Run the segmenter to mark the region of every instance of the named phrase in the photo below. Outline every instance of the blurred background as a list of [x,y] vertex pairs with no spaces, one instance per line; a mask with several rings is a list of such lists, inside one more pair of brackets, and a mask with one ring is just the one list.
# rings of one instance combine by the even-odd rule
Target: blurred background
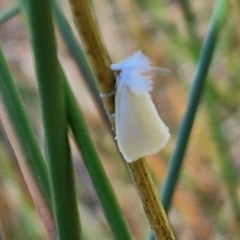
[[[207,239],[240,239],[240,217],[239,206],[234,205],[232,196],[240,194],[239,182],[240,158],[240,83],[239,79],[240,71],[240,30],[238,26],[240,19],[240,5],[238,1],[231,0],[226,19],[220,33],[201,103],[198,109],[186,152],[182,169],[169,214],[169,218],[178,239],[190,240]],[[153,74],[154,84],[152,96],[161,117],[170,129],[172,137],[166,148],[156,155],[147,157],[147,161],[159,191],[165,178],[169,159],[173,153],[180,124],[187,104],[189,91],[195,74],[200,50],[206,34],[215,1],[145,0],[92,0],[92,6],[101,34],[112,62],[118,62],[138,50],[142,50],[149,58],[154,66],[160,66],[168,69],[172,72],[166,76]],[[149,226],[136,191],[129,175],[127,167],[121,158],[106,124],[102,118],[82,75],[68,51],[56,27],[56,33],[60,60],[82,109],[96,147],[102,162],[115,191],[126,220],[134,239],[140,240],[147,239],[150,233]],[[0,224],[2,231],[9,231],[9,239],[47,239],[23,179],[4,128],[0,122]],[[29,40],[29,34],[22,14],[18,14],[0,25],[0,43],[18,87],[38,139],[43,147],[41,120],[37,86]],[[82,161],[72,141],[73,154],[76,170],[80,212],[83,232],[85,239],[112,239],[112,235],[106,222],[90,179]],[[60,4],[74,31],[75,30],[68,3],[62,0]],[[0,11],[17,3],[14,1],[0,0]],[[189,15],[185,9],[191,10]]]

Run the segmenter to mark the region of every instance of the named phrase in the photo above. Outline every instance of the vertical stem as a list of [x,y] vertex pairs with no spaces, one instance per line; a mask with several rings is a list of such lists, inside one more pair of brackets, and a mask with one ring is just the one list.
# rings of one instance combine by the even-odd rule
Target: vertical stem
[[227,11],[228,7],[228,1],[224,0],[217,0],[216,2],[210,22],[209,30],[205,40],[201,51],[198,65],[196,73],[191,90],[190,91],[189,99],[186,111],[178,133],[176,147],[170,161],[167,176],[164,184],[162,190],[162,200],[165,210],[167,211],[169,210],[172,198],[177,182],[183,159],[186,149],[195,116],[207,75],[212,59],[221,25],[223,21]]
[[36,69],[40,93],[44,128],[47,153],[47,158],[49,161],[51,194],[52,205],[57,228],[58,239],[63,240],[72,239],[76,240],[81,239],[80,234],[80,226],[78,209],[76,197],[74,173],[67,137],[67,126],[65,104],[65,97],[62,79],[60,76],[58,63],[56,49],[51,12],[51,0],[28,0],[29,12],[28,10],[32,42],[34,52]]
[[102,165],[97,153],[91,140],[90,134],[86,126],[84,119],[71,90],[66,80],[65,82],[65,88],[68,110],[68,117],[71,128],[77,145],[82,154],[84,163],[87,169],[102,206],[105,216],[111,228],[116,240],[130,240],[131,238],[126,225],[123,218],[119,207],[113,190],[105,173]]
[[28,119],[27,114],[19,94],[15,85],[9,69],[5,60],[1,48],[0,50],[0,90],[2,101],[8,114],[9,119],[17,137],[27,163],[32,172],[37,183],[42,193],[47,204],[50,205],[50,195],[48,173],[48,169],[39,147],[31,125]]
[[[229,195],[229,197],[233,211],[236,217],[236,222],[240,221],[240,211],[239,200],[237,194],[237,188],[238,188],[236,172],[232,163],[232,160],[228,153],[226,140],[224,138],[223,133],[221,129],[221,125],[214,101],[215,100],[213,90],[213,86],[211,80],[207,86],[206,97],[206,103],[208,112],[209,120],[211,126],[213,138],[216,143],[217,150],[219,153],[219,158],[221,169],[222,177],[224,178],[225,182]],[[187,26],[189,30],[189,35],[193,42],[198,38],[196,33],[194,29],[194,25],[191,21],[189,4],[188,0],[179,0],[184,12],[185,20]],[[194,58],[197,58],[196,52],[193,47],[191,51]],[[195,48],[200,48],[199,42],[197,47]],[[238,4],[240,4],[239,0]],[[236,1],[235,5],[237,4]]]
[[105,112],[105,110],[99,98],[99,93],[95,79],[94,75],[91,68],[87,58],[83,50],[79,44],[66,18],[63,14],[58,5],[56,1],[53,1],[53,14],[60,33],[65,42],[65,43],[77,66],[84,78],[86,83],[90,90],[100,113],[106,124],[108,124],[109,129],[111,134],[113,134],[109,120]]

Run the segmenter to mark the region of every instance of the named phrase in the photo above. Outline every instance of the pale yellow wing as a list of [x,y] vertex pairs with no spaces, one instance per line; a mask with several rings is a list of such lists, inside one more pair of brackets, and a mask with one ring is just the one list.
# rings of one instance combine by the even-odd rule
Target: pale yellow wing
[[115,104],[116,137],[119,149],[126,161],[131,162],[139,159],[139,158],[159,152],[166,144],[170,138],[169,129],[164,123],[159,116],[149,93],[139,94],[135,94],[130,90],[128,86],[123,85],[116,91]]

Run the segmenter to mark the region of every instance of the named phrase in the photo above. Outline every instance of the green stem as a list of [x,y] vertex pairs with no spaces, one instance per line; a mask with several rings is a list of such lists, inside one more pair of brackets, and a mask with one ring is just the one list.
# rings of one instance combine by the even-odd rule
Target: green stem
[[69,24],[57,4],[56,1],[53,1],[53,14],[57,24],[59,30],[67,46],[69,51],[72,55],[78,65],[79,68],[85,79],[88,80],[87,83],[89,87],[92,91],[94,95],[99,97],[99,93],[95,80],[93,73],[87,59],[85,54],[82,50],[73,33]]
[[48,170],[39,147],[32,128],[27,116],[25,109],[12,77],[9,69],[2,53],[2,51],[0,48],[0,90],[2,99],[17,137],[20,145],[26,158],[27,163],[29,167],[33,173],[33,177],[35,178],[38,185],[46,201],[50,206],[50,195],[48,177]]
[[[85,165],[89,173],[96,192],[102,205],[105,216],[114,234],[116,239],[131,239],[130,235],[122,216],[120,208],[118,205],[116,197],[102,166],[101,162],[98,156],[92,141],[82,114],[79,109],[70,87],[65,78],[65,87],[66,93],[69,123],[73,132],[77,145],[82,154]],[[54,15],[60,32],[69,50],[76,62],[94,96],[95,100],[98,104],[98,106],[101,110],[103,116],[107,116],[99,100],[99,93],[95,83],[95,79],[92,72],[85,55],[81,49],[67,21],[55,1],[53,3]],[[105,120],[109,123],[108,119]]]
[[[100,100],[99,95],[99,91],[96,84],[95,78],[93,74],[92,70],[89,64],[86,56],[80,46],[73,33],[69,24],[57,4],[56,1],[53,1],[53,14],[57,24],[60,33],[65,42],[66,45],[70,53],[75,61],[78,68],[82,74],[86,83],[92,94],[96,104],[104,121],[108,124],[109,129],[111,130],[111,128],[110,123],[105,110],[101,101]],[[111,133],[113,133],[112,130]]]
[[74,173],[72,160],[70,156],[70,152],[67,137],[67,125],[65,105],[65,97],[62,79],[59,72],[59,66],[57,58],[56,47],[51,12],[51,0],[28,0],[29,9],[28,13],[31,32],[32,44],[34,52],[35,62],[41,100],[44,130],[45,134],[45,140],[47,152],[47,159],[49,160],[51,197],[55,221],[56,222],[58,238],[60,240],[72,239],[76,240],[81,239],[80,234],[80,226],[78,209],[76,197]]
[[113,190],[105,173],[100,160],[91,139],[90,134],[88,130],[82,114],[78,107],[75,99],[69,86],[65,80],[65,87],[67,103],[68,111],[68,116],[70,125],[77,145],[82,154],[84,163],[89,173],[95,189],[103,208],[104,213],[109,224],[114,234],[115,239],[122,240],[127,240],[131,238],[126,225],[124,221]]
[[178,133],[176,147],[171,159],[169,165],[167,176],[163,186],[161,194],[164,207],[166,211],[168,211],[171,203],[172,198],[177,182],[183,159],[184,154],[186,150],[187,145],[196,112],[200,99],[205,82],[208,70],[210,66],[212,59],[213,54],[217,41],[220,28],[226,14],[228,7],[228,1],[224,0],[217,0],[214,9],[210,22],[209,30],[205,40],[201,51],[197,70],[190,93],[189,100],[185,114]]
[[[219,159],[221,168],[221,172],[228,191],[231,204],[234,213],[237,221],[240,221],[240,209],[239,202],[237,194],[237,188],[238,186],[236,173],[233,166],[231,158],[229,156],[226,146],[226,142],[222,131],[220,126],[221,126],[216,109],[214,105],[214,90],[211,83],[209,83],[207,88],[206,101],[209,119],[210,122],[214,140],[215,140],[216,144],[219,154]],[[187,15],[190,14],[184,14],[186,21],[189,25],[192,24],[192,28],[188,27],[189,31],[189,35],[193,40],[196,39],[196,33],[192,34],[190,30],[195,28]],[[189,8],[188,1],[184,0],[179,0],[180,3],[185,10],[184,12],[188,13],[190,12]],[[193,56],[194,56],[196,60],[196,52],[192,49]]]

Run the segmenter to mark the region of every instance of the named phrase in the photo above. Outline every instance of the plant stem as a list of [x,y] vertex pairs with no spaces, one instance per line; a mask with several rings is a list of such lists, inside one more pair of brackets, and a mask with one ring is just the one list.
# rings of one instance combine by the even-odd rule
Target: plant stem
[[100,102],[99,92],[96,84],[94,75],[84,52],[81,48],[72,31],[70,26],[56,2],[57,1],[53,1],[53,14],[57,24],[60,33],[65,42],[66,45],[76,64],[78,68],[82,74],[86,83],[90,90],[100,113],[106,124],[107,124],[111,134],[113,134],[109,120],[107,116],[104,108],[101,101]]
[[196,112],[200,99],[207,75],[208,70],[210,66],[221,26],[226,14],[228,6],[228,1],[224,0],[217,0],[215,4],[212,16],[210,22],[209,30],[201,50],[199,61],[196,74],[194,78],[193,84],[190,91],[188,105],[178,133],[176,146],[173,154],[170,161],[167,176],[163,186],[161,194],[164,207],[167,212],[171,204],[172,197],[176,186],[184,156],[189,138]]
[[[216,146],[219,153],[219,158],[221,169],[221,173],[228,191],[229,197],[233,211],[236,217],[236,221],[239,222],[240,220],[240,209],[239,200],[237,194],[237,190],[238,186],[237,181],[237,176],[235,170],[233,166],[231,157],[230,157],[226,146],[227,144],[222,131],[221,126],[218,115],[219,115],[216,110],[216,106],[214,106],[214,95],[213,84],[211,80],[207,85],[206,96],[206,103],[208,112],[209,120],[211,126],[213,138],[216,143]],[[184,11],[185,21],[188,27],[189,37],[194,41],[198,38],[196,32],[193,30],[195,29],[193,23],[189,17],[190,13],[189,4],[187,0],[179,0],[180,3],[185,10]],[[193,55],[194,59],[197,59],[195,48],[191,48],[191,52]],[[196,48],[200,48],[199,41],[198,43]]]
[[45,199],[50,207],[50,194],[48,178],[48,171],[47,166],[40,150],[32,128],[27,116],[27,114],[21,99],[14,82],[9,69],[5,60],[1,48],[0,51],[0,90],[2,99],[10,119],[12,125],[26,159],[28,165],[31,170],[36,181]]
[[[123,219],[120,208],[117,202],[116,197],[101,163],[96,151],[82,113],[78,106],[74,96],[63,73],[62,73],[65,83],[65,88],[69,123],[73,133],[75,140],[80,152],[82,153],[84,163],[89,173],[96,192],[102,205],[105,216],[114,234],[116,239],[131,239],[131,238],[126,225]],[[99,100],[99,94],[93,74],[85,56],[74,36],[68,23],[55,1],[53,3],[54,15],[59,29],[68,47],[85,78],[89,87],[92,91],[95,98],[105,117],[107,118],[102,105]]]
[[43,122],[47,154],[47,158],[49,162],[51,190],[51,197],[53,210],[57,228],[58,239],[63,240],[72,239],[76,240],[81,239],[80,234],[80,226],[78,209],[76,196],[74,172],[67,137],[67,125],[65,105],[65,96],[62,79],[59,72],[59,66],[58,62],[51,13],[51,0],[28,0],[29,9],[28,13],[31,32],[32,44],[34,52],[35,62],[40,94],[42,108]]
[[151,227],[156,240],[171,240],[175,239],[174,235],[169,224],[165,211],[159,200],[158,195],[155,188],[146,163],[146,159],[139,159],[139,160],[128,164],[131,174],[139,192],[139,194]]
[[[97,77],[99,88],[101,93],[107,93],[111,92],[114,88],[115,82],[112,73],[110,69],[110,62],[107,54],[98,32],[98,30],[94,21],[87,1],[81,0],[69,0],[71,5],[77,28],[87,51],[90,56],[90,59]],[[166,236],[166,232],[168,232],[167,236],[173,236],[171,232],[169,226],[165,229],[163,228],[158,229],[159,224],[163,219],[167,221],[166,218],[165,213],[161,205],[158,201],[150,201],[151,204],[147,204],[147,201],[142,201],[143,207],[145,211],[151,226],[157,229],[153,229],[153,230],[158,240],[161,237]],[[151,199],[156,199],[156,193],[154,190],[153,184],[150,180],[150,175],[145,175],[148,176],[145,180],[141,179],[145,177],[141,172],[147,173],[148,171],[144,163],[145,159],[139,159],[136,164],[129,165],[133,179],[135,183],[141,197],[144,196],[146,189],[141,183],[142,181],[147,182],[149,197]],[[114,112],[114,97],[110,97],[105,99],[105,106],[106,110],[110,113]],[[157,209],[157,215],[153,216],[148,214],[152,209]],[[160,226],[168,226],[164,223],[160,223]],[[138,168],[137,166],[141,166],[142,168]],[[169,238],[162,238],[165,239],[171,239]],[[114,127],[114,122],[112,122],[112,123]],[[139,173],[137,172],[141,169]]]
[[65,89],[67,102],[69,123],[71,127],[76,143],[78,147],[82,154],[84,163],[89,173],[95,189],[103,208],[104,213],[109,224],[116,239],[123,240],[127,240],[131,239],[131,238],[126,225],[124,221],[113,190],[105,173],[100,160],[91,139],[90,134],[88,130],[82,114],[77,105],[76,101],[70,88],[67,82],[65,80]]
[[[88,1],[82,0],[69,0],[72,10],[76,26],[78,30],[80,36],[82,40],[87,53],[90,58],[90,63],[92,64],[93,70],[97,78],[97,82],[99,89],[101,93],[109,93],[113,91],[115,87],[115,79],[113,74],[110,68],[110,62],[109,57],[102,42],[100,37],[90,9]],[[110,113],[114,113],[114,97],[103,98],[106,110]]]

